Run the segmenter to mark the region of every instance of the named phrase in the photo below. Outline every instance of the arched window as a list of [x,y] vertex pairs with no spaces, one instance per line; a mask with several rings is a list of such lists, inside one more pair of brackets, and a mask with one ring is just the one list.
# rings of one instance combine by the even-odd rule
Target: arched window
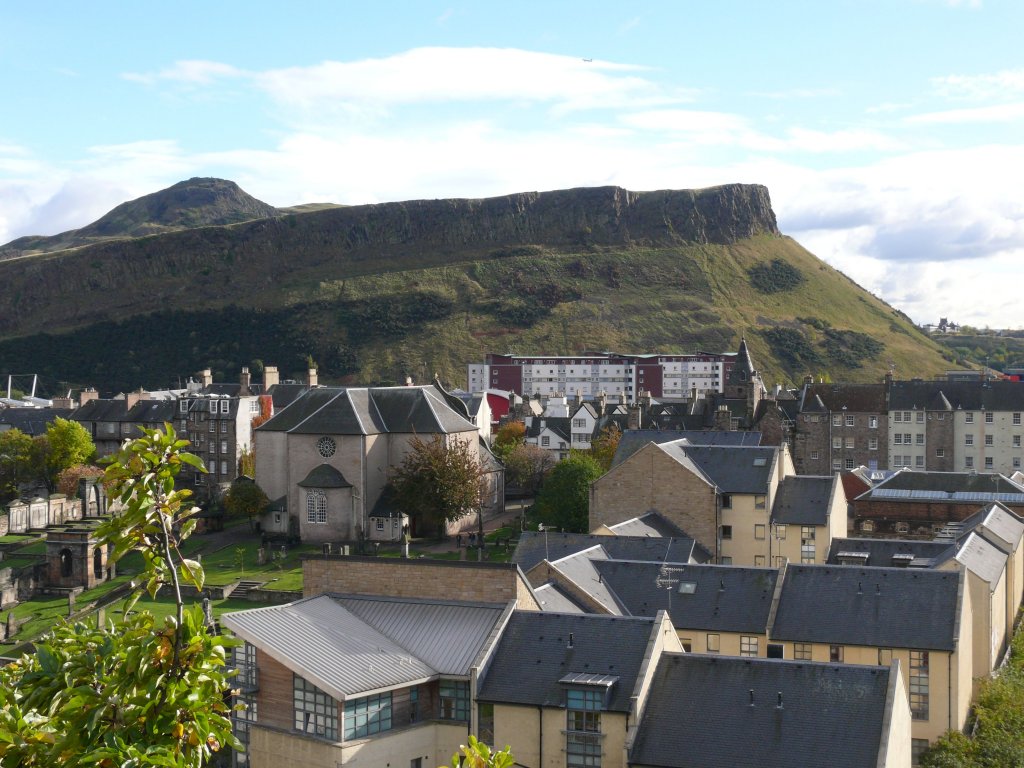
[[326,524],[327,520],[327,501],[326,494],[320,490],[311,490],[307,492],[306,502],[307,512],[307,522],[315,524]]

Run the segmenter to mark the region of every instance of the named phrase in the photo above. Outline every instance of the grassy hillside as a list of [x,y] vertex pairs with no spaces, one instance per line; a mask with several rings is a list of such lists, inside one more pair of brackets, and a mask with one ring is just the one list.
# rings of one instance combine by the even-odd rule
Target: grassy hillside
[[256,360],[278,365],[285,375],[304,371],[307,355],[319,362],[322,382],[399,383],[408,375],[421,382],[437,372],[451,384],[465,386],[466,364],[490,352],[567,354],[589,349],[647,352],[734,351],[743,333],[767,382],[797,383],[806,373],[850,381],[877,381],[893,363],[899,376],[932,375],[949,366],[937,344],[916,330],[908,318],[864,291],[785,236],[760,235],[728,245],[705,244],[656,247],[578,245],[553,249],[529,245],[493,251],[486,258],[449,256],[447,264],[425,266],[417,259],[380,259],[340,276],[324,276],[327,270],[299,270],[277,276],[272,287],[261,287],[259,300],[238,307],[227,292],[202,310],[165,307],[143,318],[102,321],[68,334],[36,335],[0,341],[0,369],[37,371],[69,385],[91,384],[116,389],[172,385],[184,374],[210,365],[219,379],[236,380],[239,368]]

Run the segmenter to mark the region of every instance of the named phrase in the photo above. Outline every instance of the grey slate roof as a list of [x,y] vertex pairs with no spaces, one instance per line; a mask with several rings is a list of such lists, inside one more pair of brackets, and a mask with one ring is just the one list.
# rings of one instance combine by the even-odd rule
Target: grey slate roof
[[259,430],[288,432],[300,434],[345,434],[366,435],[392,432],[426,434],[476,431],[476,427],[454,411],[432,386],[416,387],[347,388],[331,387],[318,387],[305,392],[283,410],[261,426]]
[[580,605],[574,598],[555,583],[548,583],[534,589],[534,595],[542,611],[546,611],[558,613],[586,613],[584,606]]
[[887,413],[885,383],[853,384],[841,384],[819,383],[806,385],[801,392],[801,412],[840,411],[844,409],[853,413]]
[[685,532],[658,512],[650,511],[641,515],[607,527],[619,536],[660,537],[669,537],[686,538]]
[[956,553],[955,557],[956,561],[987,582],[991,591],[995,589],[1006,568],[1007,554],[972,531],[965,539]]
[[312,488],[339,488],[354,487],[345,478],[339,470],[329,464],[323,463],[313,468],[302,481],[298,482],[298,486]]
[[[628,762],[638,768],[799,768],[827,765],[831,768],[877,768],[892,672],[890,668],[670,653],[662,656],[653,677],[651,690]],[[750,706],[750,690],[754,690],[754,706]],[[779,693],[782,697],[782,709],[777,708]]]
[[759,446],[761,439],[761,432],[709,430],[626,430],[621,436],[611,466],[613,467],[625,460],[650,442],[660,444],[685,439],[692,445],[706,445]]
[[[970,381],[954,382],[942,380],[938,381],[894,381],[890,388],[890,410],[900,410],[927,409],[931,410],[1024,411],[1024,389],[1019,382],[1007,381]],[[945,402],[945,408],[941,403],[940,396]]]
[[674,562],[689,562],[696,550],[695,542],[688,538],[664,538],[628,536],[607,536],[592,534],[541,532],[522,532],[511,562],[517,563],[525,573],[544,560],[555,561],[598,545],[604,550],[606,558],[660,562],[667,560]]
[[699,474],[718,487],[722,493],[762,494],[767,492],[769,479],[774,469],[778,447],[724,446],[691,446],[681,441],[658,446],[664,451],[685,466],[696,466]]
[[805,525],[823,525],[827,524],[830,502],[834,487],[838,482],[838,476],[807,476],[786,476],[779,484],[772,506],[772,520],[780,524]]
[[470,665],[489,638],[505,607],[501,605],[323,595],[293,603],[225,614],[220,619],[232,632],[339,700],[377,690],[445,675],[468,676]]
[[611,711],[628,712],[633,691],[655,623],[653,619],[582,614],[518,611],[510,619],[502,635],[490,666],[484,673],[477,701],[555,707],[564,705],[566,688],[559,681],[567,675],[578,673],[617,676],[618,680],[610,689],[606,708]]
[[916,567],[931,567],[934,562],[943,557],[947,551],[955,548],[951,540],[915,540],[867,538],[837,538],[832,541],[827,560],[828,565],[839,565],[841,553],[859,553],[867,555],[867,559],[858,565],[873,567],[894,567],[894,555],[909,555],[913,557],[912,565]]
[[607,560],[607,555],[602,548],[596,546],[588,550],[573,554],[559,560],[552,562],[552,566],[589,595],[612,615],[628,615],[628,611],[620,604],[615,594],[602,579],[597,568],[598,561]]
[[[667,610],[675,627],[709,631],[765,633],[778,574],[776,569],[670,563],[663,574],[661,563],[620,561],[594,561],[593,565],[602,577],[602,582],[615,596],[620,604],[633,616],[655,616],[659,610]],[[679,592],[683,583],[689,585],[684,592]],[[668,587],[658,586],[659,577]]]
[[29,408],[14,407],[10,408],[0,408],[0,424],[6,425],[6,428],[17,429],[30,436],[36,436],[45,434],[47,426],[57,418],[69,419],[72,413],[72,409],[38,408]]
[[957,572],[900,568],[868,568],[822,565],[794,565],[787,569],[771,634],[772,638],[797,642],[953,651],[959,624],[961,574]]

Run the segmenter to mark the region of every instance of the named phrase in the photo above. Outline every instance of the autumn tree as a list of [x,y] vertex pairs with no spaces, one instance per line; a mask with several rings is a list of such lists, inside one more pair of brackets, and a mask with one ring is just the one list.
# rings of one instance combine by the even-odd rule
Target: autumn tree
[[79,481],[83,478],[95,478],[103,475],[103,471],[92,465],[77,464],[63,470],[58,474],[56,487],[58,492],[70,497],[74,497],[78,495]]
[[436,531],[439,536],[443,536],[446,522],[454,521],[479,509],[483,501],[485,469],[480,463],[475,443],[454,439],[450,441],[445,435],[437,434],[427,441],[415,435],[410,442],[410,450],[391,478],[391,499],[398,508],[418,521],[425,529]]
[[513,449],[504,460],[506,471],[506,487],[512,486],[520,489],[528,495],[533,495],[539,487],[544,477],[556,465],[556,459],[551,452],[533,445],[521,444]]
[[600,466],[594,458],[587,453],[574,453],[557,464],[546,477],[534,504],[534,514],[541,523],[559,528],[564,531],[585,532],[589,529],[589,494],[590,484],[603,474]]
[[507,458],[507,456],[519,446],[523,445],[525,440],[525,424],[520,421],[510,421],[501,426],[495,434],[492,449],[496,456],[503,461]]
[[618,425],[613,422],[602,430],[598,436],[591,443],[590,453],[606,473],[610,468],[622,434]]
[[[212,633],[199,609],[185,611],[181,589],[184,583],[202,590],[204,575],[199,563],[183,557],[180,544],[194,529],[196,508],[189,503],[189,491],[175,489],[175,479],[184,463],[202,469],[199,458],[182,451],[189,443],[178,439],[168,423],[163,430],[144,430],[145,435],[125,445],[105,471],[105,481],[122,511],[96,530],[99,542],[110,545],[109,560],[114,561],[131,551],[141,552],[143,567],[140,584],[126,604],[124,618],[101,626],[94,620],[61,623],[36,643],[34,652],[0,669],[0,764],[36,768],[141,768],[145,766],[201,768],[223,747],[241,748],[231,731],[230,706],[224,702],[228,689],[225,648],[234,643]],[[131,610],[143,589],[154,597],[165,585],[171,588],[176,611],[164,620],[157,619],[152,612]]]

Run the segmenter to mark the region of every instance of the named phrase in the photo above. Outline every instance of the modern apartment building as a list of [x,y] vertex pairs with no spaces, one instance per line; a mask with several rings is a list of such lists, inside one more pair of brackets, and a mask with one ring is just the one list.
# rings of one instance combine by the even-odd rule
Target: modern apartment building
[[695,388],[701,393],[710,390],[721,393],[736,357],[735,353],[700,353],[689,355],[658,354],[622,355],[606,352],[593,352],[574,356],[512,355],[488,354],[483,363],[473,363],[468,366],[468,388],[470,392],[498,389],[512,391],[521,395],[579,394],[586,399],[597,397],[602,392],[611,395],[625,395],[631,402],[642,390],[656,397],[683,397]]

